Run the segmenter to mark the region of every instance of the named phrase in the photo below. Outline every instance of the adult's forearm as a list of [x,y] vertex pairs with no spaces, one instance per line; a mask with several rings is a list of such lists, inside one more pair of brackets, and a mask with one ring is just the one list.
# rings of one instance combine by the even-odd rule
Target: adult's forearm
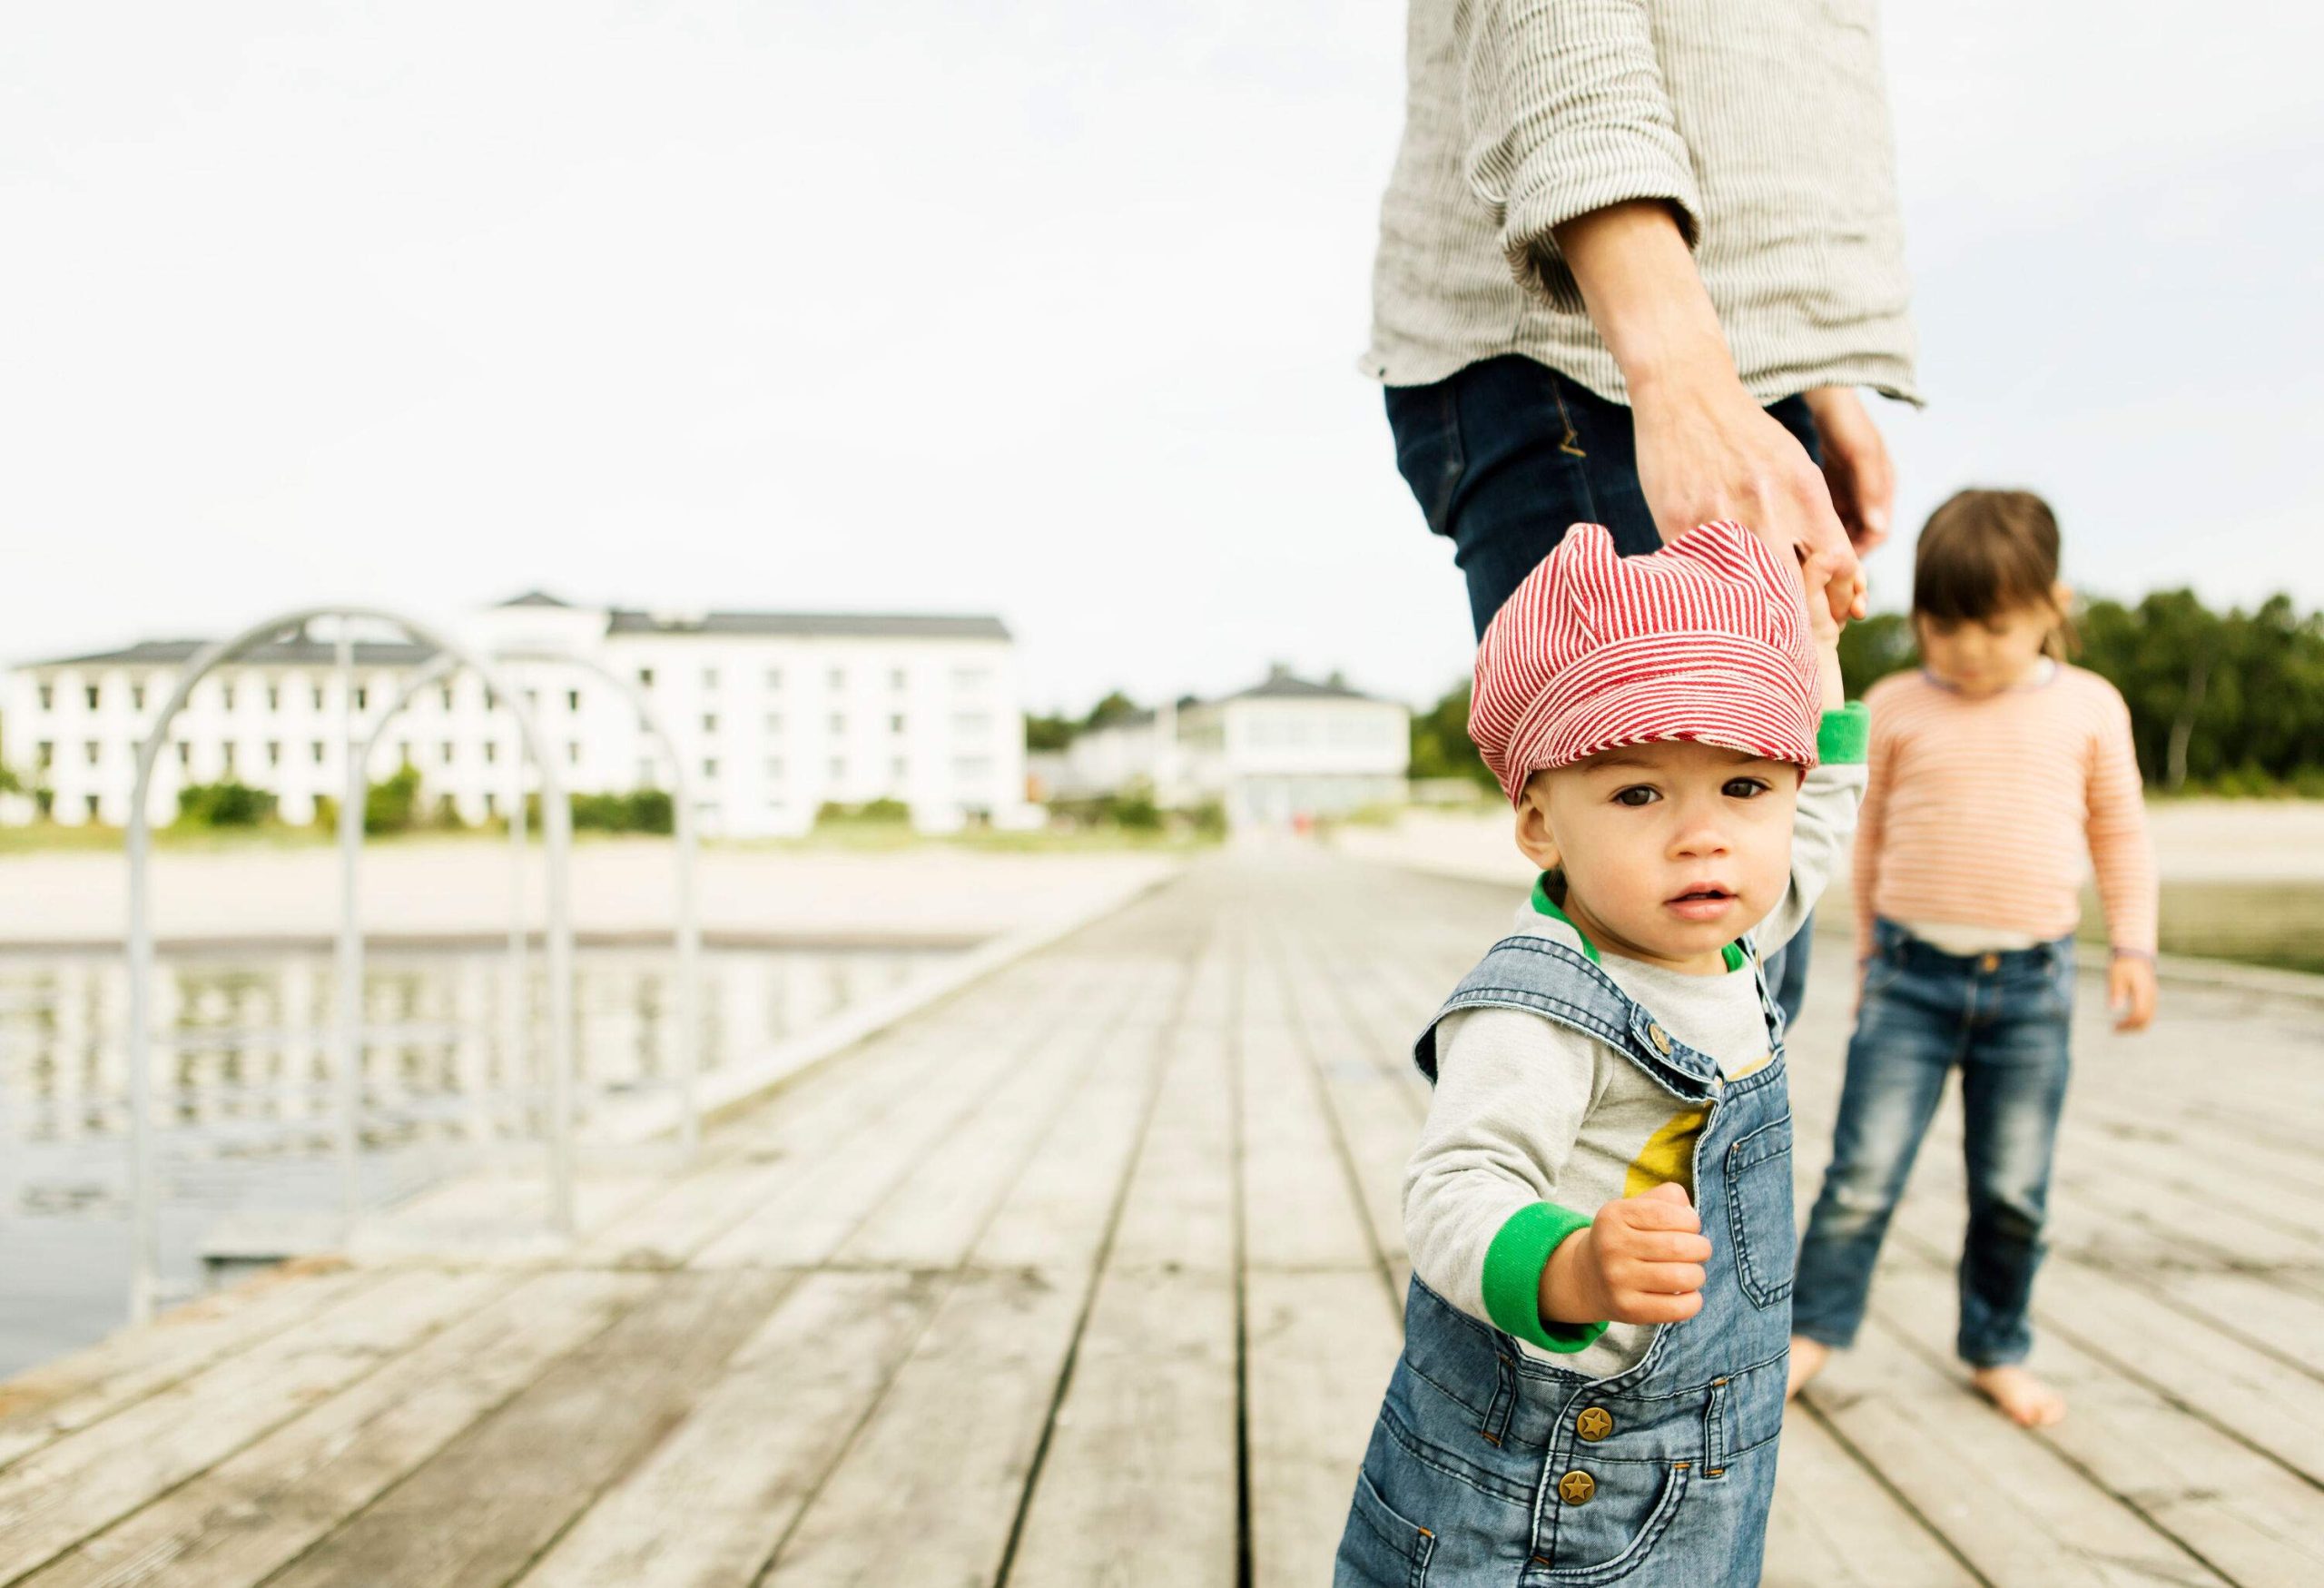
[[1718,321],[1671,210],[1665,203],[1651,201],[1620,203],[1574,218],[1555,229],[1555,241],[1583,296],[1591,321],[1624,374],[1633,403],[1663,389],[1740,384]]

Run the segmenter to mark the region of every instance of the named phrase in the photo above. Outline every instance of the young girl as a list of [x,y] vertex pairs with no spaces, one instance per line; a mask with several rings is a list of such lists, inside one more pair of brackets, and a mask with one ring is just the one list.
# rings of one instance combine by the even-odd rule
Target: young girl
[[1935,510],[1917,543],[1912,607],[1923,670],[1885,679],[1870,692],[1869,780],[1854,862],[1854,898],[1864,979],[1828,1170],[1801,1246],[1793,1301],[1791,1394],[1856,1335],[1880,1243],[1951,1068],[1961,1068],[1969,1208],[1956,1346],[1978,1389],[2021,1425],[2046,1425],[2064,1415],[2063,1397],[2021,1366],[2030,1348],[2029,1310],[2058,1119],[2067,1085],[2079,884],[2088,852],[2113,948],[2108,991],[2122,1031],[2144,1028],[2153,1015],[2156,884],[2126,706],[2110,683],[2063,662],[2069,593],[2059,580],[2059,533],[2050,508],[2027,491],[1963,490]]

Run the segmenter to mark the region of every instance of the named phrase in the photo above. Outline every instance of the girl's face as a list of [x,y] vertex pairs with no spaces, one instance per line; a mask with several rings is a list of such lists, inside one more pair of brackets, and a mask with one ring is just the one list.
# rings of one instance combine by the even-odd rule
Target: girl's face
[[1915,623],[1925,668],[1937,679],[1963,694],[1974,696],[1993,695],[2028,681],[2042,659],[2044,645],[2060,622],[2065,604],[2062,588],[2053,603],[2043,602],[2013,607],[1983,620],[1949,623],[1917,615]]

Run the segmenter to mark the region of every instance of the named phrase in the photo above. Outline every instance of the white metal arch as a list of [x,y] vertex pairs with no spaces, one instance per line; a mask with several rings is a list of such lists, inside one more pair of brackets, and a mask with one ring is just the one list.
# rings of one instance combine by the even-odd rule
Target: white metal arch
[[[340,801],[340,824],[343,895],[341,945],[352,927],[352,846],[360,844],[363,789],[352,728],[352,639],[349,626],[359,620],[386,624],[472,668],[509,710],[540,775],[547,855],[550,1116],[548,1129],[550,1221],[556,1233],[569,1237],[574,1228],[572,1110],[573,966],[567,863],[570,836],[569,810],[551,759],[525,705],[480,656],[430,626],[391,610],[335,604],[287,612],[206,647],[189,661],[139,750],[126,839],[129,864],[128,932],[132,1239],[131,1320],[141,1324],[153,1317],[158,1284],[158,1203],[152,1120],[151,987],[153,962],[150,890],[150,798],[153,772],[172,724],[197,684],[216,667],[285,632],[327,617],[340,620],[336,662],[345,748],[353,794]],[[343,1211],[351,1225],[356,1210],[359,1050],[350,1038],[351,1008],[359,1021],[359,987],[347,987],[348,958],[341,956],[340,1021],[335,1052],[340,1118],[339,1129]]]
[[701,1126],[698,1090],[701,1042],[701,942],[697,880],[698,832],[692,779],[676,739],[638,681],[593,656],[550,649],[517,647],[496,652],[498,660],[514,666],[561,666],[578,669],[612,686],[629,704],[672,769],[675,862],[675,938],[677,964],[678,1026],[676,1047],[680,1103],[679,1135],[683,1153],[690,1159],[698,1151]]

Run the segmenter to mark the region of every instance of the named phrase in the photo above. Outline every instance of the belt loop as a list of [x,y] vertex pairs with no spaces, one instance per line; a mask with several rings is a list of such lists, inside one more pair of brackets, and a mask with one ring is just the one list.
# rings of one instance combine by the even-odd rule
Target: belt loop
[[1496,1351],[1495,1392],[1478,1431],[1485,1441],[1498,1447],[1507,1440],[1517,1398],[1517,1377],[1514,1361],[1506,1352]]

